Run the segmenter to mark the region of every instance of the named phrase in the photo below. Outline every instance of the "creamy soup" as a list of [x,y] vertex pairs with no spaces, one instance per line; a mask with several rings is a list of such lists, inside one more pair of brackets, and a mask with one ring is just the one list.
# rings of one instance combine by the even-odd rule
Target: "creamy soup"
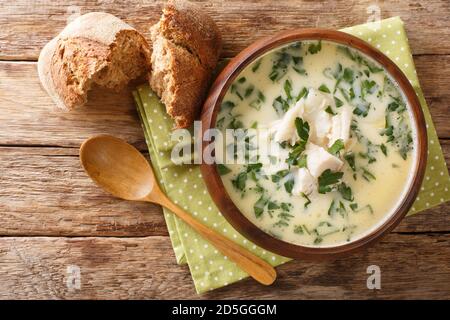
[[215,126],[227,136],[227,129],[233,129],[243,149],[227,140],[223,149],[217,148],[216,155],[225,162],[217,167],[227,191],[234,203],[246,217],[262,230],[286,242],[308,246],[336,246],[358,239],[384,221],[397,207],[411,180],[411,169],[415,160],[415,131],[411,124],[411,114],[395,82],[379,64],[355,50],[328,41],[302,41],[271,51],[253,62],[238,76],[225,95]]

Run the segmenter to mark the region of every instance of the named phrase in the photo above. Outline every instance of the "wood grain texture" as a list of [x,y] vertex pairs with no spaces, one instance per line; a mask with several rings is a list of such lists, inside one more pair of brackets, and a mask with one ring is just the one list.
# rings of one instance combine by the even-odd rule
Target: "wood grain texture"
[[100,189],[90,180],[81,167],[78,157],[78,149],[68,148],[31,148],[1,147],[0,152],[0,162],[2,166],[2,172],[0,182],[0,235],[55,235],[75,236],[91,235],[112,236],[138,236],[167,234],[162,212],[159,206],[142,202],[130,202],[117,199],[107,194]]
[[84,107],[70,112],[57,109],[50,98],[40,84],[37,72],[36,63],[23,62],[15,63],[0,62],[0,122],[2,126],[0,133],[0,145],[45,145],[78,147],[84,140],[90,136],[102,133],[117,135],[142,150],[145,149],[144,137],[134,103],[130,92],[133,85],[117,93],[103,89],[94,89],[90,92],[89,101]]
[[[424,2],[412,0],[375,2],[371,0],[333,1],[298,1],[282,0],[278,1],[264,0],[257,1],[235,0],[215,1],[202,1],[202,8],[212,16],[219,26],[224,38],[224,56],[233,56],[256,39],[285,29],[312,27],[326,27],[335,29],[367,22],[370,17],[374,17],[374,5],[379,6],[379,18],[385,18],[399,15],[405,22],[412,49],[415,54],[450,54],[450,32],[448,16],[450,16],[450,3],[445,0],[431,0]],[[44,0],[31,2],[26,0],[8,2],[2,0],[2,10],[0,10],[0,59],[29,60],[36,60],[43,45],[53,37],[78,13],[82,14],[93,11],[105,11],[122,18],[147,36],[149,27],[159,19],[163,1],[147,1],[137,0],[115,1],[90,0],[65,2]],[[434,40],[439,29],[439,46]]]
[[[293,261],[277,268],[279,276],[278,281],[269,289],[249,279],[201,296],[196,295],[186,266],[176,266],[168,238],[163,237],[127,238],[123,239],[113,238],[0,238],[0,298],[81,299],[105,298],[114,299],[222,299],[226,298],[245,299],[340,299],[393,298],[444,299],[450,297],[450,268],[447,258],[450,254],[450,239],[447,235],[430,234],[426,235],[390,235],[381,242],[363,253],[332,262],[316,263],[301,261]],[[378,265],[381,270],[381,290],[368,290],[366,284],[368,275],[366,271],[369,265]],[[70,264],[80,267],[81,289],[69,289],[66,284],[68,277],[67,268]]]

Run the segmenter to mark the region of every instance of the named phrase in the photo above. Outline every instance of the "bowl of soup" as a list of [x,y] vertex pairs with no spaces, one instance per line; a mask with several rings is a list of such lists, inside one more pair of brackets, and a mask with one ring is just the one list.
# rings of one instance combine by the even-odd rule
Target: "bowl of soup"
[[202,111],[202,127],[204,135],[202,173],[211,196],[221,212],[234,228],[259,246],[286,257],[319,259],[334,258],[368,246],[393,229],[408,212],[418,193],[425,172],[427,141],[425,121],[416,93],[406,77],[389,58],[360,39],[341,32],[322,29],[306,29],[285,32],[256,42],[237,55],[218,76],[211,89]]

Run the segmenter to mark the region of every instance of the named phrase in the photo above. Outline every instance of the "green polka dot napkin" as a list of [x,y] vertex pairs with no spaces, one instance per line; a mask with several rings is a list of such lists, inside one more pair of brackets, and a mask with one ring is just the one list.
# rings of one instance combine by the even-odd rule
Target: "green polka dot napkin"
[[[200,221],[209,227],[214,229],[238,243],[275,266],[285,263],[288,259],[266,251],[250,242],[233,229],[217,209],[207,192],[198,165],[176,165],[171,162],[170,155],[174,143],[169,139],[173,123],[166,113],[163,105],[146,84],[140,86],[133,93],[141,120],[152,163],[162,188],[174,202],[189,212]],[[429,141],[429,159],[425,179],[420,193],[409,215],[450,200],[450,180],[437,135],[426,103],[419,85],[403,24],[400,18],[396,17],[376,22],[352,27],[342,30],[363,39],[387,54],[405,73],[414,87],[421,102],[426,119]],[[248,276],[241,270],[182,221],[176,217],[168,210],[164,209],[164,214],[177,261],[180,264],[188,263],[197,293],[201,293],[230,284]]]

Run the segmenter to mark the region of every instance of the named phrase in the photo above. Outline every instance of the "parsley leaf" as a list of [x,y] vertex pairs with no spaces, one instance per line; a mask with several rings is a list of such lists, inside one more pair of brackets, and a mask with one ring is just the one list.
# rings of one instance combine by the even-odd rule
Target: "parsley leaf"
[[247,177],[247,173],[246,172],[242,172],[238,174],[235,179],[232,180],[232,183],[235,188],[242,191],[245,189]]
[[344,105],[343,101],[336,97],[334,97],[334,100],[337,108],[339,108]]
[[334,115],[338,114],[332,110],[331,106],[327,106],[327,108],[325,110],[326,112],[334,116]]
[[268,199],[265,198],[264,195],[258,199],[254,205],[254,212],[256,217],[258,218],[263,214],[264,210],[265,207],[268,202]]
[[344,70],[343,77],[344,80],[349,83],[353,83],[354,79],[354,74],[353,70],[349,68],[345,68]]
[[310,44],[308,48],[308,52],[311,54],[315,54],[319,52],[320,51],[322,47],[321,45],[321,41],[319,40],[317,44],[311,43],[313,44]]
[[358,103],[353,111],[353,114],[364,117],[366,117],[368,114],[370,106],[370,103],[364,102],[366,103]]
[[344,143],[342,139],[337,139],[333,144],[328,150],[328,152],[334,155],[338,154],[340,150],[342,150],[344,147]]
[[318,179],[319,187],[319,193],[323,194],[332,191],[332,186],[337,183],[339,182],[339,181],[343,176],[343,172],[333,172],[329,169],[327,169],[320,175]]
[[324,84],[322,84],[318,89],[318,90],[326,93],[330,93],[330,91],[328,87]]
[[381,144],[380,147],[381,150],[384,155],[387,156],[387,149],[385,145],[383,144]]
[[311,200],[309,198],[306,194],[302,192],[301,195],[304,199],[305,198],[306,201],[304,205],[304,208],[306,208],[311,204]]
[[290,194],[292,194],[292,192],[294,185],[295,181],[293,177],[291,178],[287,181],[284,184],[285,190]]
[[277,172],[276,174],[272,175],[271,174],[271,178],[272,182],[276,183],[278,182],[286,176],[290,171],[286,169],[287,170],[282,170]]
[[294,146],[291,152],[290,152],[286,161],[289,165],[297,165],[298,163],[298,159],[303,151],[305,150],[306,146],[306,141],[298,141]]
[[348,163],[349,165],[352,170],[352,171],[356,171],[355,158],[355,154],[351,152],[344,154],[344,158]]
[[310,127],[308,122],[307,121],[303,121],[301,118],[297,117],[295,120],[295,124],[298,136],[304,141],[306,142],[307,141],[309,137],[309,133]]
[[225,175],[231,172],[231,169],[230,169],[224,165],[222,164],[217,164],[217,168],[220,175]]
[[352,189],[343,182],[338,186],[338,192],[342,195],[343,199],[347,200],[348,201],[353,201],[354,199],[352,192]]

